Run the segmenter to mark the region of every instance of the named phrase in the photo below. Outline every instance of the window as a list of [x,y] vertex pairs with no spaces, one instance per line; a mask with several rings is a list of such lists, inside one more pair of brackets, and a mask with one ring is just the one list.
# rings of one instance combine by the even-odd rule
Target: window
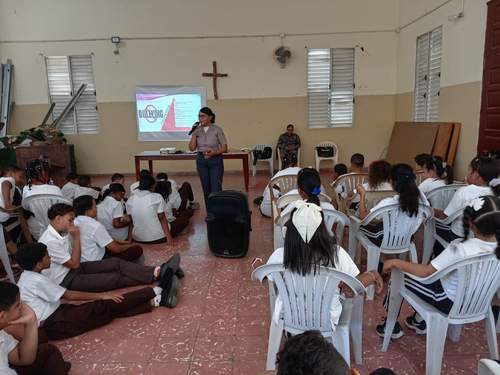
[[354,48],[334,48],[332,49],[308,49],[308,76],[307,80],[308,102],[308,123],[310,128],[323,128],[345,126],[350,126],[353,122],[354,98]]
[[98,133],[99,125],[97,110],[95,85],[94,81],[91,55],[84,55],[80,56],[49,56],[45,57],[47,74],[50,102],[55,104],[54,110],[52,114],[54,120],[59,116],[71,99],[72,95],[77,92],[82,84],[87,84],[86,88],[73,108],[58,126],[61,131],[66,134],[93,134]]
[[422,35],[417,38],[416,64],[414,102],[414,121],[430,122],[439,120],[439,103],[440,89],[441,67],[442,35],[442,26]]

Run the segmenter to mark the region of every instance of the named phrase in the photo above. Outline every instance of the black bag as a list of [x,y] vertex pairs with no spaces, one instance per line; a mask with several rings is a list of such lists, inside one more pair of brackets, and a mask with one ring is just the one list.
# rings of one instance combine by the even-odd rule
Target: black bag
[[228,190],[210,194],[207,205],[207,231],[209,246],[214,255],[222,257],[235,258],[245,256],[248,250],[251,227],[251,212],[248,207],[247,196],[241,192]]
[[268,146],[267,146],[262,150],[252,150],[253,154],[253,164],[256,165],[258,159],[267,159],[271,158],[272,154],[272,148]]
[[334,155],[334,148],[330,146],[322,146],[320,147],[316,147],[317,155],[320,157],[325,157],[323,158],[329,157],[333,157]]

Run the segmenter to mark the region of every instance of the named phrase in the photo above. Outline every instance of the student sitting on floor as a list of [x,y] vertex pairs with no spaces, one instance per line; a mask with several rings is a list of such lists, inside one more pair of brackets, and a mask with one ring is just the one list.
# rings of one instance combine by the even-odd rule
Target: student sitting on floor
[[131,238],[131,221],[130,216],[125,213],[125,204],[124,200],[125,194],[125,189],[122,184],[116,183],[112,183],[103,195],[104,197],[103,201],[98,204],[97,209],[97,220],[102,223],[108,232],[114,240],[130,242]]
[[114,257],[133,262],[138,260],[142,256],[143,252],[141,246],[114,240],[109,234],[106,229],[100,222],[96,220],[97,210],[95,201],[90,195],[85,195],[77,198],[72,202],[76,217],[73,223],[80,229],[81,262],[98,261],[106,258],[110,258]]
[[[51,344],[39,344],[38,335],[38,321],[34,312],[28,305],[21,303],[19,289],[15,284],[1,281],[0,286],[0,374],[5,375],[67,375],[72,365],[64,361],[60,351],[57,347]],[[15,333],[20,333],[17,341]]]
[[79,185],[75,190],[74,199],[75,199],[80,196],[87,195],[89,195],[96,200],[98,200],[100,196],[100,191],[95,188],[91,187],[91,179],[89,176],[85,175],[80,175],[82,176],[78,176],[78,185]]
[[426,194],[434,189],[453,183],[453,168],[442,161],[442,158],[430,155],[431,154],[420,154],[415,157],[415,162],[419,169],[425,179],[418,186],[420,191],[424,194]]
[[[267,217],[272,217],[271,201],[271,197],[269,187],[267,183],[261,197],[254,199],[255,204],[259,205],[261,214]],[[271,180],[278,177],[289,175],[297,175],[301,169],[300,167],[294,167],[292,166],[279,171],[271,178]],[[279,190],[278,186],[273,186],[272,191],[275,198],[278,198],[281,194]]]
[[75,192],[78,187],[79,187],[78,182],[78,176],[75,172],[70,172],[66,177],[66,182],[62,188],[61,187],[61,191],[64,197],[65,197],[71,201],[75,198]]
[[[177,192],[172,191],[171,183],[170,180],[164,179],[159,179],[155,186],[155,192],[161,195],[165,201],[165,214],[168,221],[171,235],[175,237],[179,234],[189,225],[189,221],[193,214],[193,210],[189,208],[185,208],[182,210],[177,209],[177,204],[181,198]],[[161,173],[158,175],[161,177]]]
[[[488,156],[480,156],[473,159],[469,166],[467,177],[468,185],[457,190],[445,210],[434,209],[435,218],[445,219],[450,215],[460,210],[462,210],[475,198],[486,195],[499,194],[500,190],[500,161],[495,158]],[[445,229],[440,226],[436,226],[436,231],[439,236],[449,242],[464,235],[462,224],[462,215],[453,221],[449,230]],[[437,256],[443,250],[443,246],[437,240],[434,245],[434,251],[433,256]]]
[[[374,285],[377,293],[383,289],[383,282],[379,274],[375,271],[360,273],[356,265],[345,250],[337,243],[336,238],[328,233],[319,200],[317,195],[313,195],[306,201],[297,201],[290,204],[294,206],[290,219],[286,225],[286,232],[284,244],[284,248],[280,248],[274,251],[266,264],[283,264],[286,269],[298,274],[305,275],[317,272],[320,266],[331,267],[355,277],[365,286]],[[337,289],[330,308],[330,316],[333,330],[338,323],[342,310],[339,287]],[[278,323],[283,305],[280,297],[278,294],[273,315],[273,320]]]
[[111,177],[111,183],[107,184],[104,186],[103,186],[101,191],[103,195],[107,193],[106,192],[110,187],[111,184],[115,183],[119,184],[124,185],[125,181],[125,178],[123,174],[118,173],[114,173]]
[[135,193],[127,200],[126,207],[128,214],[132,217],[133,225],[132,236],[135,241],[146,243],[162,243],[167,241],[171,243],[173,239],[165,213],[165,201],[161,195],[153,192],[155,185],[155,178],[148,174],[141,176],[138,187]]
[[[455,240],[442,252],[428,264],[418,264],[396,259],[387,260],[384,264],[384,272],[389,272],[395,268],[420,278],[425,278],[463,259],[483,254],[495,253],[500,260],[500,198],[493,196],[483,196],[470,201],[470,205],[465,208],[463,216],[463,228],[464,238],[460,240]],[[457,293],[458,279],[457,270],[431,284],[424,284],[408,276],[404,278],[410,281],[405,287],[446,315],[450,312]],[[416,312],[411,316],[405,319],[406,326],[420,334],[426,334],[426,323]],[[397,321],[391,338],[398,338],[404,335]],[[385,328],[385,319],[383,324],[377,326],[377,332],[380,336],[384,336]],[[388,309],[389,297],[389,292],[384,301],[385,308]],[[478,291],[482,291],[482,287],[477,285]],[[474,236],[469,238],[471,230]]]
[[[162,306],[167,306],[175,300],[173,271],[170,267],[166,269],[158,287],[146,287],[124,294],[115,292],[93,293],[71,290],[59,285],[42,273],[50,267],[51,261],[45,245],[40,243],[23,246],[18,252],[16,256],[18,263],[24,270],[18,282],[22,301],[32,308],[41,324],[40,329],[41,342],[48,340],[57,340],[76,336],[109,323],[115,318],[132,316],[152,311],[153,307]],[[61,303],[62,298],[69,301],[93,301],[78,305]]]
[[151,174],[149,170],[143,169],[142,171],[141,169],[139,176],[139,180],[135,182],[130,185],[130,195],[131,195],[135,194],[138,190],[139,184],[141,177],[149,175],[150,177],[151,175]]
[[[362,184],[365,192],[376,191],[383,191],[392,190],[392,186],[390,182],[390,178],[391,164],[384,160],[378,160],[373,162],[369,165],[368,176],[368,181]],[[360,200],[360,195],[356,192],[352,194],[350,208],[357,210]]]
[[365,162],[365,160],[364,156],[360,153],[356,153],[351,156],[350,162],[349,173],[366,173],[366,170],[364,166]]
[[[160,190],[161,184],[159,183],[169,182],[171,186],[171,191],[172,207],[180,212],[184,211],[185,209],[189,209],[193,210],[199,208],[199,204],[194,201],[194,196],[191,184],[185,181],[179,189],[178,185],[175,180],[169,179],[167,174],[162,172],[157,174],[156,179],[157,185],[155,190]],[[167,202],[167,199],[164,195],[165,192],[163,188],[162,191],[155,191],[161,194]]]
[[20,208],[14,205],[14,196],[16,189],[16,185],[19,185],[23,183],[25,179],[25,175],[24,170],[15,166],[10,166],[5,169],[3,177],[0,177],[0,223],[3,227],[4,237],[7,249],[10,254],[15,254],[17,247],[15,242],[7,231],[5,227],[19,219],[16,216],[11,216],[16,212],[18,212]]
[[[99,261],[81,262],[81,242],[79,228],[74,225],[74,211],[71,206],[64,204],[55,204],[48,210],[48,216],[51,222],[47,229],[38,241],[46,245],[51,259],[50,267],[44,271],[44,275],[51,279],[55,283],[67,288],[74,290],[94,292],[108,291],[124,287],[150,284],[162,278],[167,268],[174,263],[176,272],[181,258],[178,254],[174,255],[170,260],[158,267],[143,266],[117,258],[104,259]],[[172,285],[177,286],[177,280]],[[176,274],[172,277],[177,279]]]
[[46,194],[55,195],[63,197],[62,193],[60,188],[51,184],[51,179],[49,173],[49,165],[47,161],[43,159],[36,159],[29,162],[27,167],[26,174],[27,184],[23,189],[22,207],[25,211],[25,216],[27,219],[29,230],[31,234],[35,239],[39,238],[45,229],[45,218],[36,218],[30,210],[31,208],[27,201],[29,197],[37,195],[42,195]]

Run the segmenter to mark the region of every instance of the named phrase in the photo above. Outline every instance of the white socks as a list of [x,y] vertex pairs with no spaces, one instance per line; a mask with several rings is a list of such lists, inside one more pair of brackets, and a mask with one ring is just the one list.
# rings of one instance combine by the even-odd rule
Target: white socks
[[162,288],[157,286],[158,287],[153,287],[153,289],[156,295],[154,299],[153,298],[153,303],[155,307],[159,307],[160,305],[161,298],[161,294],[163,289]]

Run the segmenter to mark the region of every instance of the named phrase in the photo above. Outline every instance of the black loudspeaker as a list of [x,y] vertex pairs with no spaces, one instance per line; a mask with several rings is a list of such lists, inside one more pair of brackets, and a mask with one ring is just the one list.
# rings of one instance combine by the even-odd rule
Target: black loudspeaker
[[245,256],[248,250],[251,227],[251,211],[249,210],[247,197],[243,192],[227,190],[210,194],[207,205],[207,233],[210,250],[218,257],[236,258]]

